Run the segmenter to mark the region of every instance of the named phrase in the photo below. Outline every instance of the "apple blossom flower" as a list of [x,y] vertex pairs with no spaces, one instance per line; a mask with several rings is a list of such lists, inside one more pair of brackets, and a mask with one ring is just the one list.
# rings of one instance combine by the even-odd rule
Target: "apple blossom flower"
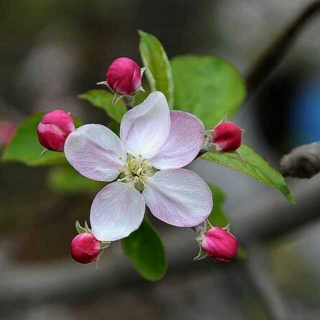
[[71,116],[67,113],[62,110],[55,110],[44,115],[44,116],[40,123],[39,123],[37,132],[39,141],[42,146],[48,150],[59,152],[62,152],[64,149],[65,141],[68,135],[75,130],[74,122]]
[[99,241],[114,241],[126,237],[139,228],[145,214],[145,204],[149,207],[151,213],[159,219],[169,224],[180,227],[191,227],[202,223],[210,214],[213,203],[211,191],[205,182],[196,173],[182,168],[188,164],[196,157],[202,146],[204,135],[204,125],[196,116],[180,111],[170,111],[165,96],[160,92],[152,92],[143,103],[128,111],[123,117],[120,130],[120,138],[109,129],[99,124],[90,124],[82,126],[68,136],[65,146],[65,154],[68,161],[79,173],[93,180],[110,182],[117,179],[102,189],[94,199],[91,209],[90,218],[93,234]]

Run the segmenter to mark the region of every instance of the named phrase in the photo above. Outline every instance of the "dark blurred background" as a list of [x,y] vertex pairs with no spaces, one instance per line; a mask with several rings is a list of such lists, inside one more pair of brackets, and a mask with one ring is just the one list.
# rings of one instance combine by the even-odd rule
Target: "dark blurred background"
[[[164,239],[169,255],[169,266],[167,276],[158,283],[148,283],[137,275],[123,256],[119,245],[114,243],[101,260],[99,273],[93,267],[76,264],[69,256],[70,241],[76,234],[74,223],[76,219],[83,221],[88,218],[91,203],[95,194],[61,194],[48,188],[48,174],[51,168],[32,168],[19,164],[1,164],[0,170],[0,319],[85,319],[92,317],[99,319],[240,319],[269,319],[266,310],[247,280],[241,275],[239,262],[229,265],[217,265],[208,259],[200,262],[191,261],[198,251],[192,230],[176,229],[154,221]],[[216,54],[230,61],[244,74],[263,51],[306,4],[306,0],[196,0],[90,0],[41,0],[1,0],[0,5],[0,121],[19,123],[34,112],[61,108],[78,116],[85,123],[107,123],[105,113],[78,99],[77,95],[96,87],[96,82],[104,80],[106,70],[113,60],[121,55],[129,57],[140,63],[137,29],[154,34],[162,43],[169,57],[186,53],[199,54]],[[320,17],[316,17],[305,27],[284,61],[268,79],[253,99],[242,108],[234,120],[246,131],[244,140],[276,166],[281,156],[295,146],[320,140],[320,44],[319,39]],[[278,287],[287,306],[294,311],[292,319],[319,319],[320,251],[319,225],[315,221],[312,225],[277,239],[267,246],[266,268]],[[232,221],[239,205],[249,205],[252,198],[263,197],[267,187],[222,167],[197,160],[192,166],[205,180],[222,187],[227,193],[226,209]],[[283,196],[274,191],[271,195],[277,200]],[[309,181],[297,182],[307,185]]]

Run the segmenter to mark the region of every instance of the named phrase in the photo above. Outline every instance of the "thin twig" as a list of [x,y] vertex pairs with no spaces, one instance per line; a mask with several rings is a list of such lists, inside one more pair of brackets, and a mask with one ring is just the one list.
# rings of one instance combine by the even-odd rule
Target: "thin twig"
[[265,251],[263,246],[259,244],[247,247],[248,257],[242,264],[243,270],[251,286],[256,293],[265,308],[265,310],[271,320],[284,320],[289,319],[288,312],[287,308],[285,308],[284,303],[277,287],[273,279],[269,276],[268,271],[266,268],[266,262]]
[[315,15],[320,12],[320,1],[309,1],[309,3],[301,12],[270,45],[256,61],[249,70],[245,76],[247,85],[248,99],[251,98],[256,91],[266,79],[273,70],[280,64],[287,54],[297,36],[305,25]]
[[[136,286],[139,277],[121,254],[120,248],[111,248],[112,252],[108,260],[108,252],[106,252],[106,262],[101,264],[99,273],[93,268],[76,268],[74,262],[68,258],[60,263],[44,265],[37,267],[22,269],[18,267],[4,268],[0,278],[1,282],[0,303],[1,308],[16,309],[16,302],[22,300],[27,306],[30,300],[37,304],[47,302],[66,303],[70,301],[82,301],[89,292],[94,296],[103,291],[107,292],[122,284],[129,286]],[[270,189],[258,195],[251,201],[238,204],[231,210],[233,232],[241,244],[248,243],[254,243],[258,241],[267,241],[303,226],[309,221],[313,221],[320,218],[317,208],[320,204],[320,200],[318,196],[320,186],[320,182],[316,179],[303,184],[297,184],[292,191],[296,195],[297,205],[293,206],[282,197],[274,197],[275,190]],[[170,244],[167,248],[168,258],[170,262],[170,272],[172,273],[196,267],[191,258],[197,253],[197,247],[192,235],[185,230],[177,229],[175,233],[164,235],[165,243]],[[220,266],[212,263],[212,269]]]

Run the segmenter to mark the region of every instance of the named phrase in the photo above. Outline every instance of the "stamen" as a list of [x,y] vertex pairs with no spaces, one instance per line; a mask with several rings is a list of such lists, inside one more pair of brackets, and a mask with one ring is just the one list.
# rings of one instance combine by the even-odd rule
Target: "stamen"
[[117,181],[129,183],[135,187],[138,191],[142,191],[147,186],[145,180],[152,176],[157,170],[153,166],[149,164],[145,158],[144,160],[141,153],[136,157],[131,154],[128,154],[127,160],[123,167],[119,169],[119,172],[122,172],[120,177]]

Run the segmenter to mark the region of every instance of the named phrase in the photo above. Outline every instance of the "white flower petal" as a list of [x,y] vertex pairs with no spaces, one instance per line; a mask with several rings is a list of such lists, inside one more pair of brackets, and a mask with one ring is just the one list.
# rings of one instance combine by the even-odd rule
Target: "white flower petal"
[[91,208],[90,219],[93,233],[96,238],[101,241],[115,241],[127,237],[141,225],[144,216],[145,208],[145,202],[142,195],[134,188],[132,184],[117,182],[113,182],[105,187],[99,192],[94,200]]
[[120,133],[120,137],[126,148],[127,152],[137,156],[140,154],[145,158],[150,158],[156,155],[162,147],[167,139],[170,131],[171,125],[169,108],[165,96],[160,92],[152,92],[143,103],[135,107],[126,113],[122,119]]
[[159,171],[153,176],[146,180],[147,186],[143,191],[143,195],[147,205],[150,209],[153,215],[165,222],[172,225],[182,227],[188,227],[195,226],[201,223],[210,215],[213,205],[212,194],[209,188],[202,178],[195,173],[185,169],[169,169],[167,170]]
[[119,138],[109,129],[99,124],[91,124],[82,126],[68,136],[64,149],[66,157],[70,164],[80,173],[84,176],[97,181],[113,181],[119,174],[118,169],[123,166],[124,162],[119,159],[121,156],[124,161],[126,161],[127,155],[123,144]]
[[162,148],[156,156],[147,161],[158,169],[180,168],[185,166],[191,162],[198,154],[203,144],[205,128],[201,120],[200,120],[195,116],[189,113],[180,111],[170,111],[171,121],[171,130],[167,140]]

